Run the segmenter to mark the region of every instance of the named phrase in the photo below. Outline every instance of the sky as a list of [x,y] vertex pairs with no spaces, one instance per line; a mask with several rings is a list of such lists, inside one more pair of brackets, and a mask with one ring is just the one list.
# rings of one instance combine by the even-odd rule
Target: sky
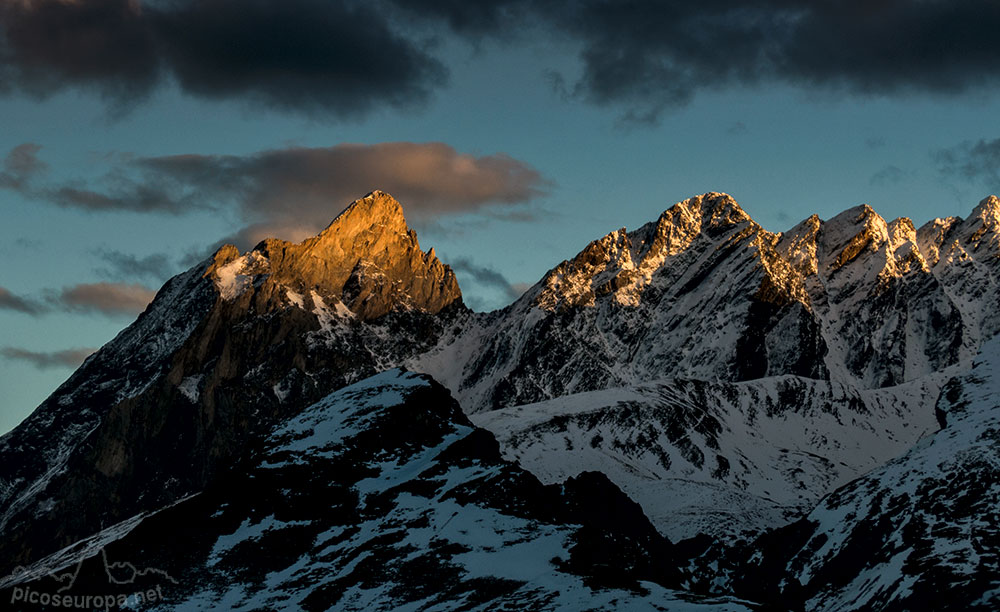
[[649,223],[673,203],[709,191],[729,192],[765,229],[782,232],[815,212],[823,219],[865,202],[888,219],[906,215],[919,225],[937,216],[966,215],[984,196],[1000,191],[1000,101],[1000,4],[955,0],[615,2],[495,0],[0,0],[0,429],[9,431],[69,376],[82,359],[131,323],[167,278],[199,262],[225,241],[246,249],[267,235],[296,241],[317,233],[351,201],[379,188],[398,198],[421,243],[455,269],[467,304],[478,311],[503,307],[560,262],[611,230]]

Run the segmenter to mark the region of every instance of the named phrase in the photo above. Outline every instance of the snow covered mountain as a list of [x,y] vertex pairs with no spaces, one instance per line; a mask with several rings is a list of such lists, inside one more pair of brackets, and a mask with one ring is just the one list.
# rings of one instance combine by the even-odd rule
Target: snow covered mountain
[[467,410],[478,411],[535,402],[574,393],[637,384],[667,377],[735,381],[783,375],[828,379],[866,388],[897,385],[954,365],[969,364],[981,341],[1000,331],[1000,316],[994,306],[1000,298],[1000,201],[994,196],[983,200],[968,219],[933,220],[917,232],[905,217],[887,223],[868,206],[853,208],[825,222],[813,216],[782,235],[765,231],[726,194],[710,193],[675,204],[656,221],[629,233],[621,229],[591,243],[576,257],[557,266],[510,307],[482,319],[414,363],[413,368],[431,373],[455,392]]
[[644,610],[737,611],[750,609],[732,597],[706,598],[662,586],[678,580],[672,547],[649,523],[638,508],[601,474],[584,474],[556,486],[544,486],[524,470],[501,459],[496,442],[486,431],[474,428],[444,388],[425,377],[393,369],[335,392],[274,428],[251,461],[213,481],[204,491],[169,507],[98,534],[91,543],[63,551],[31,567],[21,568],[0,586],[4,596],[23,582],[63,571],[97,548],[105,558],[140,560],[171,580],[160,586],[164,603],[150,609],[243,610],[277,609],[398,610],[403,608],[491,610],[500,608],[577,610],[596,607]]
[[605,474],[639,504],[656,527],[674,542],[706,533],[729,540],[784,525],[808,513],[825,494],[905,452],[922,437],[938,429],[933,404],[945,379],[930,377],[893,388],[858,390],[842,384],[787,376],[737,383],[722,383],[680,379],[574,394],[534,404],[472,414],[473,422],[497,435],[506,455],[546,482],[558,482],[587,469]]
[[[726,194],[710,193],[680,202],[638,230],[613,232],[557,266],[510,307],[485,315],[465,308],[453,271],[420,246],[392,196],[376,191],[348,206],[322,233],[299,244],[267,239],[246,254],[229,245],[165,285],[144,314],[91,358],[19,427],[0,439],[0,577],[23,565],[35,570],[69,565],[104,547],[154,560],[185,576],[184,609],[266,605],[328,609],[338,591],[342,607],[538,605],[621,605],[740,609],[738,600],[695,600],[691,592],[826,610],[915,601],[908,577],[940,565],[971,527],[928,505],[931,540],[917,538],[905,527],[916,509],[877,496],[900,484],[878,475],[904,462],[917,498],[936,473],[929,460],[908,459],[928,445],[987,462],[996,440],[971,441],[973,424],[952,447],[939,442],[960,429],[962,399],[989,370],[955,383],[1000,329],[1000,199],[985,198],[967,219],[936,219],[918,230],[907,218],[887,222],[863,205],[824,221],[812,216],[784,234],[768,233]],[[871,526],[865,515],[892,532],[919,567],[900,566],[884,547],[856,557]],[[987,538],[974,541],[978,577],[997,557]],[[855,583],[874,572],[894,581],[886,589]],[[977,577],[968,588],[986,597],[988,583]],[[163,536],[191,523],[188,539]],[[956,567],[933,570],[935,576],[956,576]],[[435,575],[430,587],[416,577]]]
[[997,610],[1000,602],[1000,380],[1000,336],[985,343],[972,371],[951,381],[937,403],[944,425],[941,430],[917,443],[908,452],[827,496],[808,516],[730,554],[737,567],[729,569],[723,588],[708,589],[723,592],[737,591],[760,600],[782,601],[784,606],[820,610]]

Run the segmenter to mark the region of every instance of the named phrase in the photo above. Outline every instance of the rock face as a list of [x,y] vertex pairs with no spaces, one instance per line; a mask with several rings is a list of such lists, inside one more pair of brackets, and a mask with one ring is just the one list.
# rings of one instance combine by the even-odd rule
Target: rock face
[[223,247],[216,255],[206,274],[212,278],[223,297],[232,299],[241,294],[254,279],[263,278],[262,283],[292,294],[307,295],[316,290],[327,302],[340,303],[361,320],[371,321],[398,310],[417,310],[434,314],[461,302],[461,294],[454,273],[438,260],[432,249],[425,253],[420,249],[416,235],[406,224],[401,205],[387,193],[376,191],[349,205],[320,235],[296,244],[274,239],[266,239],[251,252],[242,256],[231,246]]

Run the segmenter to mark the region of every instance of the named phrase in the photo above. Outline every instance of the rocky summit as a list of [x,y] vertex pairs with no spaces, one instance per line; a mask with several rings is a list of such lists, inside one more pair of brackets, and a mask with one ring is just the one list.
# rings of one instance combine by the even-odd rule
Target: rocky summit
[[996,481],[1000,481],[995,364],[1000,317],[1000,199],[987,197],[965,218],[938,218],[918,228],[906,217],[887,221],[866,205],[824,220],[812,215],[782,234],[765,230],[727,194],[709,193],[678,202],[643,227],[613,231],[554,267],[510,306],[487,314],[467,309],[452,270],[419,244],[396,199],[377,190],[347,206],[319,235],[297,244],[269,238],[244,254],[231,244],[167,283],[137,320],[90,358],[23,423],[0,440],[0,596],[28,611],[25,596],[71,576],[113,574],[115,559],[158,569],[142,578],[163,591],[137,608],[161,610],[268,609],[336,610],[453,609],[848,610],[997,609],[999,603]]
[[425,253],[420,249],[415,232],[407,227],[401,206],[392,196],[377,190],[350,205],[319,235],[296,244],[274,239],[265,240],[250,252],[241,256],[232,245],[223,246],[215,255],[205,274],[210,277],[223,297],[232,300],[241,296],[257,280],[254,293],[289,299],[297,303],[307,298],[315,304],[329,302],[332,307],[342,306],[362,320],[374,320],[396,310],[407,309],[435,313],[462,301],[455,274],[437,259],[433,249]]

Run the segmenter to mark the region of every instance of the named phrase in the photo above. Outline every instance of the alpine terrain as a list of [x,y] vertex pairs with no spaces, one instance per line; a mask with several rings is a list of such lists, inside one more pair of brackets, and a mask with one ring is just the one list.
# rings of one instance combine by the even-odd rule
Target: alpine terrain
[[995,610],[1000,603],[1000,217],[1000,198],[987,197],[965,218],[936,219],[917,229],[908,218],[887,221],[866,205],[824,220],[812,215],[785,233],[767,232],[727,194],[709,193],[677,203],[640,229],[613,231],[553,268],[509,307],[483,314],[466,308],[453,270],[420,245],[396,199],[377,190],[347,206],[321,234],[297,244],[269,238],[244,254],[231,244],[166,283],[143,314],[88,360],[18,427],[0,439],[0,598],[13,609],[286,610],[755,610]]

